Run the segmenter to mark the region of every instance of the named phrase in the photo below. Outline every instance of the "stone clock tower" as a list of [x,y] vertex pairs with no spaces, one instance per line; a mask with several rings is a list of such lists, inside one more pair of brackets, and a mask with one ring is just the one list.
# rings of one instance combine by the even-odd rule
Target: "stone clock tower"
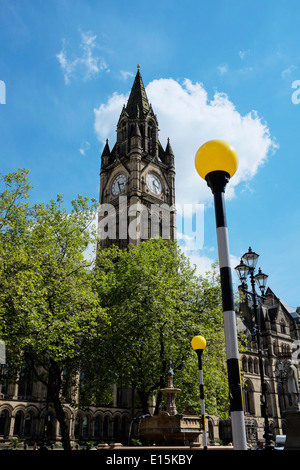
[[158,138],[158,121],[148,100],[138,65],[137,72],[127,104],[122,110],[117,125],[117,137],[115,145],[111,149],[107,140],[101,158],[100,189],[98,225],[101,247],[108,247],[113,244],[117,245],[121,248],[126,248],[129,243],[137,244],[144,240],[159,236],[163,238],[172,240],[176,239],[175,204],[175,178],[174,155],[169,140],[164,150]]

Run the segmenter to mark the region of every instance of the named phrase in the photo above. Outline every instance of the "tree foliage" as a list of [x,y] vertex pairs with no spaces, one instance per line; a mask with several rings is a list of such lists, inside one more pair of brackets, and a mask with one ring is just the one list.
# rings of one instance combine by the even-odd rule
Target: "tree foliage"
[[177,399],[182,411],[199,412],[199,385],[197,375],[197,360],[190,344],[193,336],[199,334],[207,338],[209,346],[203,357],[207,368],[206,372],[208,404],[211,411],[227,410],[227,388],[224,352],[224,339],[222,327],[222,314],[218,276],[213,272],[207,277],[197,276],[190,264],[175,242],[165,241],[161,239],[152,239],[126,251],[115,248],[99,251],[98,258],[96,280],[101,305],[105,308],[110,319],[103,332],[99,353],[100,360],[110,372],[111,378],[120,386],[132,387],[136,390],[143,412],[148,413],[152,397],[156,398],[156,414],[159,410],[162,398],[160,389],[167,385],[167,375],[170,360],[174,372],[177,386],[182,386],[182,392]]
[[97,295],[93,287],[92,276],[84,253],[92,241],[90,226],[94,216],[95,204],[80,196],[72,202],[72,210],[69,214],[63,206],[63,197],[59,196],[48,204],[39,204],[29,205],[27,171],[20,171],[2,177],[3,190],[0,195],[1,224],[0,239],[0,338],[5,341],[9,354],[9,362],[11,371],[19,370],[21,364],[25,364],[38,380],[47,385],[49,401],[53,403],[62,431],[62,436],[65,448],[70,448],[69,435],[63,409],[62,394],[64,373],[74,378],[84,365],[85,357],[89,356],[92,340],[100,335],[101,325],[106,320]]

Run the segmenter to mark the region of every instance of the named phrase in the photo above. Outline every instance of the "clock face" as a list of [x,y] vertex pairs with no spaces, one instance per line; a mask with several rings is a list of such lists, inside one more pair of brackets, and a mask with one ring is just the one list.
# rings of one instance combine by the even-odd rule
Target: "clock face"
[[149,173],[146,177],[146,182],[147,186],[151,192],[157,195],[159,195],[160,194],[162,190],[162,186],[160,180],[156,175]]
[[113,195],[117,195],[121,193],[124,189],[126,182],[126,177],[124,174],[120,174],[113,180],[112,187],[112,193]]

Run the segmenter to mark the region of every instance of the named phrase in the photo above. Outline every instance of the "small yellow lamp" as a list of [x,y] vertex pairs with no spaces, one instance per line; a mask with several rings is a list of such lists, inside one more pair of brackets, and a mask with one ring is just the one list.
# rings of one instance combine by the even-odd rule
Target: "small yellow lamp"
[[195,351],[198,350],[204,350],[206,346],[206,341],[203,337],[198,335],[193,338],[191,342],[192,347]]
[[205,143],[200,147],[196,153],[195,159],[195,163],[196,169],[199,174],[204,180],[208,174],[215,171],[223,171],[229,174],[230,178],[234,175],[237,170],[238,166],[238,156],[233,146],[225,141],[221,140],[212,140]]
[[203,432],[203,446],[204,450],[207,450],[207,437],[206,424],[205,411],[204,388],[203,378],[202,361],[202,353],[206,346],[206,341],[204,337],[199,335],[192,338],[191,343],[192,347],[195,351],[197,353],[198,359],[199,382],[200,397],[201,405],[201,412]]

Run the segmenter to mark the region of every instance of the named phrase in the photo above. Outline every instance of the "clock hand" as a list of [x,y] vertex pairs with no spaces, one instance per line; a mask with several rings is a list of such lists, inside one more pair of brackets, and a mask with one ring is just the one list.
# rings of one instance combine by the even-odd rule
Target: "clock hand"
[[156,191],[154,192],[158,193],[160,189],[159,184],[156,180],[153,180],[153,185]]

